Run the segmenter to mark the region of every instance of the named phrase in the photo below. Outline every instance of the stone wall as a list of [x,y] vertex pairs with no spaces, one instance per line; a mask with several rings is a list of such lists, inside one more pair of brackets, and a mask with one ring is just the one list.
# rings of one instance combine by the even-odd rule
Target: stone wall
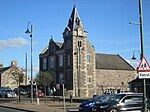
[[97,94],[101,94],[107,91],[107,92],[111,92],[115,93],[125,91],[129,91],[129,85],[128,83],[132,80],[136,78],[136,71],[120,70],[112,70],[100,69],[96,69],[96,82],[97,90]]

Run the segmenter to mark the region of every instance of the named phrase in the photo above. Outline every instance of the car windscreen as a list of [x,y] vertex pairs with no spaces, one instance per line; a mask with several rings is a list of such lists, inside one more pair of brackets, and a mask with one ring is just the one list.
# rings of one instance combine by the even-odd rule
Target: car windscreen
[[114,101],[119,102],[122,98],[123,97],[125,96],[123,94],[119,94],[117,95],[112,96],[109,100],[108,98],[108,101]]

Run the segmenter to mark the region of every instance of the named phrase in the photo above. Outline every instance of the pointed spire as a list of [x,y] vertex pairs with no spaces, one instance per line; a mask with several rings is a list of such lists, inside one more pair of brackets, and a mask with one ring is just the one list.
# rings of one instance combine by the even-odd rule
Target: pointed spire
[[75,4],[74,7],[68,22],[68,24],[65,30],[71,29],[70,30],[72,31],[76,30],[78,27],[82,27],[83,29],[83,26],[80,18],[77,10],[76,5]]

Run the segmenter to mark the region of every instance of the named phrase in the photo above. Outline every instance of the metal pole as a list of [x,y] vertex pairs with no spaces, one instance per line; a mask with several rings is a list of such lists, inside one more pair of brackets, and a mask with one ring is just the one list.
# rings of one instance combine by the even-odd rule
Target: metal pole
[[[143,21],[142,8],[142,0],[139,0],[139,9],[140,23],[140,29],[141,43],[141,59],[144,55],[144,45],[143,47],[144,41],[144,34],[143,25]],[[143,94],[143,98],[144,96],[143,101],[143,112],[146,112],[147,111],[147,107],[146,96],[146,81],[147,80],[143,79],[143,90],[144,88]]]
[[29,30],[29,25],[31,22],[30,20],[27,25],[27,29],[25,33],[29,34],[31,39],[31,104],[33,101],[33,78],[32,80],[33,74],[33,67],[32,63],[33,51],[32,53],[33,46],[32,42],[33,36],[33,26],[31,24],[31,33]]
[[78,47],[79,52],[78,53],[79,57],[78,62],[79,60],[78,67],[78,97],[80,97],[80,86],[79,88],[80,84],[80,66],[81,62],[80,51],[80,44]]
[[63,85],[63,100],[64,112],[66,111],[65,104],[65,98],[64,87],[64,83]]
[[27,73],[28,75],[27,70],[27,52],[26,55],[26,61],[25,59],[26,65],[25,71],[26,75],[25,80],[25,85],[27,85]]
[[31,103],[33,103],[33,66],[32,61],[33,53],[32,49],[33,51],[33,41],[32,43],[33,39],[32,37],[33,35],[33,29],[31,24],[31,36],[30,34],[31,40]]

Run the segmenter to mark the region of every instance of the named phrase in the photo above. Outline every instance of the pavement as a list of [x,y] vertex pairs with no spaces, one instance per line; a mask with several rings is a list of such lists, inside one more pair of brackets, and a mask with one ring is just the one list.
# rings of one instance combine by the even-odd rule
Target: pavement
[[46,102],[42,100],[38,102],[34,100],[32,104],[30,101],[22,101],[19,103],[16,101],[6,102],[0,103],[0,107],[9,108],[23,111],[28,112],[78,112],[78,108],[81,103],[77,102],[73,102],[71,103],[67,101],[66,103],[65,101],[65,105],[63,101],[48,101],[45,103]]

